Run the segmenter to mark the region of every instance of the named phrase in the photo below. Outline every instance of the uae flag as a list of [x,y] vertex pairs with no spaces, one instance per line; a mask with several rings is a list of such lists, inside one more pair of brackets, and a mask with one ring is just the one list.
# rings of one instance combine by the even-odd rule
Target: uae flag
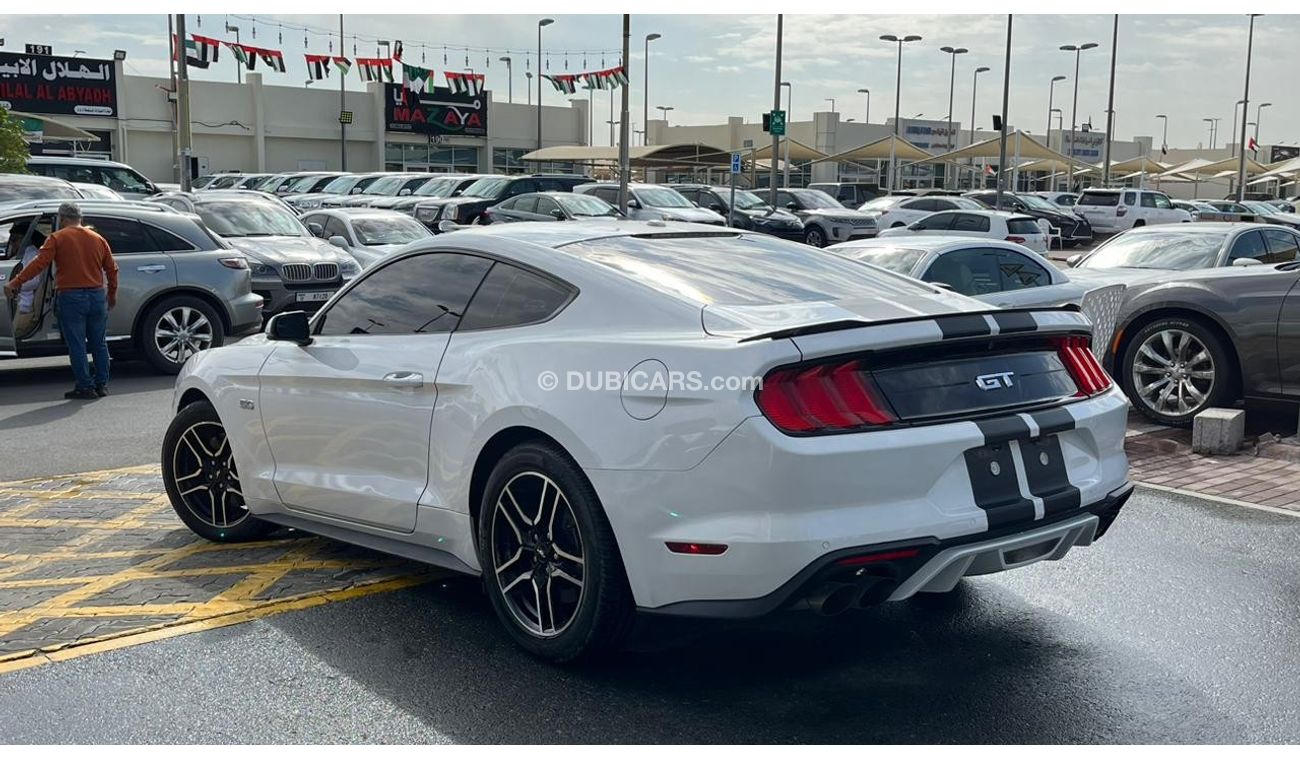
[[268,67],[280,73],[285,73],[286,69],[284,59],[280,50],[258,49],[257,55]]
[[414,93],[423,93],[428,90],[433,73],[430,69],[404,64],[402,64],[402,72],[403,76],[402,81],[404,88]]
[[1258,152],[1258,144],[1254,137],[1250,137],[1248,144],[1248,149],[1252,152]]
[[602,72],[611,89],[615,87],[627,85],[628,80],[624,66],[619,66],[614,68],[609,69]]
[[466,95],[472,97],[478,96],[482,91],[486,75],[478,74],[454,72],[444,72],[447,85],[453,94]]
[[330,73],[330,56],[306,54],[305,57],[309,78],[313,81],[318,81],[327,78]]
[[393,83],[393,77],[390,58],[358,58],[356,61],[362,80],[366,82],[381,81]]
[[332,60],[342,77],[346,77],[350,70],[352,63],[349,59],[343,56],[335,56]]
[[587,72],[579,75],[584,85],[585,89],[591,90],[596,89],[605,89],[602,82],[598,76],[598,72]]
[[576,75],[569,74],[555,75],[549,75],[543,74],[542,76],[551,83],[558,92],[568,94],[572,94],[576,92]]
[[255,64],[255,57],[251,56],[246,47],[239,43],[226,43],[238,61],[247,69],[252,70]]
[[[191,67],[202,69],[207,69],[211,63],[217,62],[221,41],[198,35],[190,35],[191,39],[185,41],[186,64]],[[173,45],[177,39],[173,35]]]

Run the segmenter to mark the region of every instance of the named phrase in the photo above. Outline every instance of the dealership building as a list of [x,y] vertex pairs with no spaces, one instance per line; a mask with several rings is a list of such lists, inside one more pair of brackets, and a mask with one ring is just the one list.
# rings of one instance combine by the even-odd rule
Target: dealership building
[[[190,80],[194,161],[200,174],[219,171],[274,172],[304,170],[339,170],[342,161],[340,113],[347,112],[352,122],[345,125],[348,171],[400,170],[417,171],[517,172],[529,169],[518,158],[537,147],[537,109],[529,104],[493,101],[490,90],[471,97],[438,86],[416,96],[395,83],[370,82],[361,90],[346,90],[341,108],[337,79],[331,78],[301,86],[267,85],[260,72],[246,72],[242,83]],[[175,182],[174,103],[168,79],[124,74],[123,61],[0,53],[0,106],[22,115],[33,153],[111,158],[131,165],[155,181]],[[549,86],[541,113],[543,146],[585,144],[590,123],[587,98],[565,102]],[[70,131],[84,139],[68,139]]]

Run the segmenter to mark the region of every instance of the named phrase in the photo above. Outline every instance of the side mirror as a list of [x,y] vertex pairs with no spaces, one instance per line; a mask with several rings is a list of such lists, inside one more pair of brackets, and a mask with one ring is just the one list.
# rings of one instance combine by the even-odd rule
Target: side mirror
[[785,204],[785,208],[791,211],[795,211],[799,210],[799,206],[797,202],[791,201]]
[[275,315],[267,322],[266,333],[271,340],[293,342],[300,346],[309,346],[312,342],[307,314],[301,311],[290,311]]
[[560,221],[565,221],[565,215],[563,211],[559,209],[554,209],[549,213],[555,220]]
[[350,194],[359,194],[363,192],[363,188],[353,187],[350,192]]
[[317,222],[308,222],[307,227],[310,234],[315,237],[323,237],[323,226]]
[[627,204],[629,209],[641,209],[642,205],[639,200],[633,198],[629,198]]
[[1243,257],[1234,259],[1231,263],[1232,266],[1237,267],[1258,266],[1264,263],[1255,258]]
[[718,213],[723,213],[726,211],[721,204],[715,203],[711,203],[708,207],[709,209]]
[[412,194],[412,190],[408,188],[404,188],[399,191],[398,196],[407,196]]
[[1067,267],[1073,268],[1077,266],[1083,259],[1083,254],[1073,254],[1067,258]]
[[346,239],[340,235],[335,235],[328,238],[328,242],[332,245],[345,250],[350,248]]

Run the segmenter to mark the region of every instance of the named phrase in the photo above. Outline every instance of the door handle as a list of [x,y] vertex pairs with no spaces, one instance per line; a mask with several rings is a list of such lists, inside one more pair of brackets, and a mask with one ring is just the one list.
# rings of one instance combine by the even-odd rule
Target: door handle
[[422,373],[404,371],[402,372],[392,372],[385,375],[382,379],[385,384],[393,387],[412,388],[421,388],[423,385],[423,377]]
[[148,273],[158,273],[166,270],[166,265],[160,264],[155,264],[153,265],[144,265],[136,267],[137,271]]

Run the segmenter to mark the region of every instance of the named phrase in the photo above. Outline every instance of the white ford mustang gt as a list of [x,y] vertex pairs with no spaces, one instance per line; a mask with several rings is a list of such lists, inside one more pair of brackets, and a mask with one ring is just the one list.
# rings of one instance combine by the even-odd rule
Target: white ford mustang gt
[[961,578],[1059,558],[1105,533],[1131,491],[1123,445],[1127,403],[1090,353],[1088,321],[1072,310],[1001,310],[884,270],[760,234],[664,222],[597,222],[580,224],[516,224],[457,231],[411,245],[341,289],[311,320],[298,311],[275,316],[263,335],[194,356],[181,371],[161,459],[168,493],[179,517],[197,534],[215,541],[251,541],[281,524],[483,577],[493,607],[512,636],[531,652],[558,662],[617,647],[635,613],[742,618],[800,606],[829,613],[953,588]]

